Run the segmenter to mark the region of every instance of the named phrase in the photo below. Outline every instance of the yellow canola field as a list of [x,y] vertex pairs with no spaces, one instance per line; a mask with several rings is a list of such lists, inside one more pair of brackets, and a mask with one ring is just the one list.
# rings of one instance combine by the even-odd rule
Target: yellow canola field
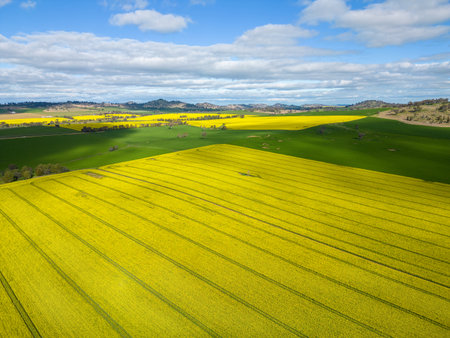
[[86,170],[82,170],[7,184],[0,187],[0,314],[0,336],[102,336],[343,336],[347,337],[396,336],[448,336],[450,322],[448,263],[450,259],[449,240],[450,186],[394,175],[330,164],[230,145],[214,145]]
[[[70,129],[81,131],[84,127],[97,128],[105,127],[110,128],[118,127],[131,128],[147,127],[153,124],[157,124],[159,123],[166,124],[172,121],[180,120],[189,122],[196,119],[208,117],[216,117],[220,114],[197,113],[172,113],[170,114],[163,114],[147,115],[134,118],[129,118],[126,114],[122,114],[122,117],[128,117],[127,121],[109,122],[95,122],[77,123],[63,124],[60,126]],[[93,115],[87,116],[76,116],[73,118],[79,122],[93,120],[97,120],[105,117],[101,115]],[[221,114],[223,121],[229,120],[229,117],[236,115],[228,114]]]
[[0,120],[0,124],[4,123],[10,125],[17,125],[37,123],[41,123],[47,125],[53,123],[62,123],[66,122],[70,123],[75,121],[77,122],[97,120],[116,117],[117,118],[128,118],[137,115],[129,114],[107,114],[103,115],[87,115],[73,116],[72,119],[69,119],[61,117],[43,117],[37,118],[15,119],[10,119]]
[[122,114],[111,114],[91,115],[85,115],[73,116],[72,119],[78,121],[85,121],[100,120],[110,118],[121,118],[119,119],[126,118],[137,116],[134,114],[120,113]]
[[176,113],[158,114],[142,116],[128,120],[133,121],[159,121],[180,120],[184,120],[188,121],[198,119],[203,119],[207,117],[213,117],[218,118],[218,117],[227,119],[233,116],[236,116],[236,114],[221,114],[210,112],[212,113]]
[[214,127],[218,128],[224,123],[227,129],[238,130],[300,130],[324,124],[347,122],[364,118],[364,116],[334,115],[332,116],[260,116],[246,115],[242,118],[240,117],[227,119],[223,119],[200,121],[190,121],[187,123],[193,126],[209,128]]

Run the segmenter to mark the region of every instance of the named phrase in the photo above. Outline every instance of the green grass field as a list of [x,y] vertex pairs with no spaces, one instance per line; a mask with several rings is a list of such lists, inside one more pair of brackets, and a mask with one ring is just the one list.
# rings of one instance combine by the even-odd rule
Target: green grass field
[[[34,166],[40,163],[60,163],[71,169],[88,168],[181,150],[213,144],[227,143],[321,161],[419,178],[426,180],[450,183],[450,158],[447,153],[450,148],[450,129],[403,124],[395,121],[369,117],[362,120],[297,131],[254,131],[208,130],[205,138],[201,138],[201,129],[187,126],[178,126],[171,129],[164,127],[133,129],[74,135],[57,135],[66,132],[64,129],[37,127],[0,130],[0,169],[12,164]],[[43,137],[16,139],[1,139],[7,137],[46,134],[50,132],[56,135]],[[109,148],[116,145],[120,148],[110,153]],[[188,133],[187,138],[177,138],[184,133]],[[357,138],[359,132],[365,134],[361,139]]]
[[[44,108],[12,108],[10,109],[14,111],[17,113],[30,113],[44,115],[47,113],[45,111],[44,113]],[[0,114],[10,114],[10,110],[6,109],[0,108]]]
[[75,131],[64,128],[57,128],[51,127],[39,126],[37,127],[30,127],[16,128],[0,129],[0,140],[3,139],[13,138],[20,137],[37,137],[50,135],[73,134]]
[[[58,135],[42,137],[19,139],[8,139],[0,140],[0,168],[5,168],[8,164],[13,163],[19,166],[26,165],[34,166],[40,163],[60,163],[71,169],[88,168],[170,152],[219,143],[228,143],[238,139],[245,139],[246,135],[251,135],[249,131],[238,132],[218,131],[208,131],[206,138],[201,138],[201,129],[187,126],[180,126],[172,129],[165,127],[143,128],[71,135]],[[119,149],[110,153],[109,148],[117,145]],[[178,138],[177,135],[186,133],[190,134],[185,138]],[[1,139],[3,131],[0,131]],[[31,130],[35,128],[26,128]]]

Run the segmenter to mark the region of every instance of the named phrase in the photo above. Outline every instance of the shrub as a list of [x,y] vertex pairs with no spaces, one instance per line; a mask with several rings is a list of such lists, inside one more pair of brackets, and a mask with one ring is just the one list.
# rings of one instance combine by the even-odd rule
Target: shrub
[[20,171],[21,175],[23,179],[29,179],[33,177],[33,170],[32,168],[27,166],[23,166],[21,170]]
[[21,177],[19,170],[17,169],[9,170],[11,169],[6,169],[4,173],[2,178],[3,180],[3,182],[7,183],[11,182],[16,181]]
[[65,172],[69,171],[70,170],[66,167],[59,164],[40,164],[35,168],[34,172],[36,176],[40,176]]
[[47,175],[50,173],[47,166],[43,164],[39,164],[35,169],[34,172],[36,176],[40,176]]

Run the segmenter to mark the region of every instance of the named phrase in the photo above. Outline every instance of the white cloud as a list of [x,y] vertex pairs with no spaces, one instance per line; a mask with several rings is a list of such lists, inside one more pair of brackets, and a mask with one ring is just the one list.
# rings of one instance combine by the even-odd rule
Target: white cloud
[[269,24],[257,27],[251,30],[247,31],[235,41],[240,44],[253,45],[266,45],[270,46],[277,45],[291,45],[296,44],[296,40],[300,38],[308,38],[314,36],[316,32],[300,28],[300,27],[288,24],[287,25],[275,24]]
[[334,21],[335,19],[349,11],[349,9],[346,4],[345,0],[316,0],[308,5],[302,12],[301,22],[311,24],[316,24],[321,21]]
[[386,0],[380,3],[374,3],[367,5],[364,9],[354,10],[350,8],[345,0],[316,0],[305,8],[302,12],[300,22],[314,25],[320,22],[332,22],[336,27],[349,29],[355,32],[355,37],[370,47],[380,47],[388,45],[401,45],[405,43],[430,39],[440,36],[450,31],[450,26],[442,24],[450,19],[450,5],[448,0]]
[[0,0],[0,7],[2,7],[10,3],[12,1],[10,0]]
[[[169,43],[100,37],[90,33],[62,32],[49,32],[6,37],[0,35],[0,63],[9,67],[0,67],[0,82],[2,86],[0,101],[47,100],[73,100],[122,101],[133,100],[140,101],[163,97],[189,101],[236,102],[269,102],[276,101],[298,103],[307,102],[342,103],[360,101],[366,98],[381,98],[394,101],[408,93],[408,98],[435,97],[449,91],[450,62],[445,60],[395,62],[384,64],[366,64],[324,61],[308,61],[308,57],[329,54],[333,52],[299,46],[295,39],[300,33],[292,33],[293,39],[274,46],[259,45],[259,36],[252,33],[267,30],[266,26],[245,33],[233,43],[204,46],[194,46]],[[387,93],[386,88],[391,88],[392,92]],[[256,41],[251,41],[252,35]]]
[[35,7],[37,3],[35,1],[27,0],[29,1],[25,1],[20,4],[21,7],[25,9],[35,8],[33,7]]
[[111,17],[110,22],[111,24],[119,26],[128,25],[137,25],[141,31],[156,31],[162,33],[169,33],[182,31],[186,27],[191,20],[181,16],[170,14],[162,14],[154,10],[137,10],[133,12],[117,14]]

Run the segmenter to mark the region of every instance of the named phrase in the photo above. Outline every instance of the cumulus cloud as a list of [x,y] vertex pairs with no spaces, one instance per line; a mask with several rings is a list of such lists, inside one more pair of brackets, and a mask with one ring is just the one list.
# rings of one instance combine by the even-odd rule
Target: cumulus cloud
[[192,21],[188,18],[171,14],[162,14],[154,10],[137,10],[133,12],[116,14],[110,18],[110,23],[117,26],[130,25],[137,25],[141,31],[154,31],[162,33],[169,33],[181,31],[186,28],[188,23]]
[[355,32],[355,37],[370,47],[380,47],[388,45],[401,45],[407,43],[434,38],[442,35],[450,31],[450,26],[442,24],[450,19],[450,3],[446,0],[386,0],[380,3],[372,3],[362,9],[354,10],[350,8],[345,0],[315,0],[304,9],[301,14],[300,22],[313,25],[323,22],[332,22],[336,27],[349,29]]
[[[47,100],[65,100],[72,99],[105,101],[147,100],[160,97],[182,99],[190,101],[235,102],[268,102],[275,101],[296,103],[317,102],[342,103],[353,102],[366,98],[380,98],[395,101],[404,96],[400,91],[407,91],[408,99],[441,95],[442,91],[449,88],[450,62],[445,60],[397,62],[385,64],[366,64],[324,61],[309,61],[309,56],[326,55],[334,52],[299,46],[296,39],[304,35],[286,28],[294,38],[285,40],[282,44],[271,46],[262,45],[256,32],[268,30],[265,25],[261,29],[247,31],[233,43],[204,46],[195,46],[170,43],[101,37],[90,33],[62,32],[48,32],[7,37],[0,35],[0,63],[8,67],[0,67],[0,82],[2,86],[0,101]],[[393,88],[388,93],[385,88]]]
[[29,1],[25,1],[20,4],[21,7],[25,9],[35,8],[33,7],[35,7],[37,3],[35,1],[27,0]]
[[10,3],[12,1],[10,0],[0,0],[0,7],[2,7]]

